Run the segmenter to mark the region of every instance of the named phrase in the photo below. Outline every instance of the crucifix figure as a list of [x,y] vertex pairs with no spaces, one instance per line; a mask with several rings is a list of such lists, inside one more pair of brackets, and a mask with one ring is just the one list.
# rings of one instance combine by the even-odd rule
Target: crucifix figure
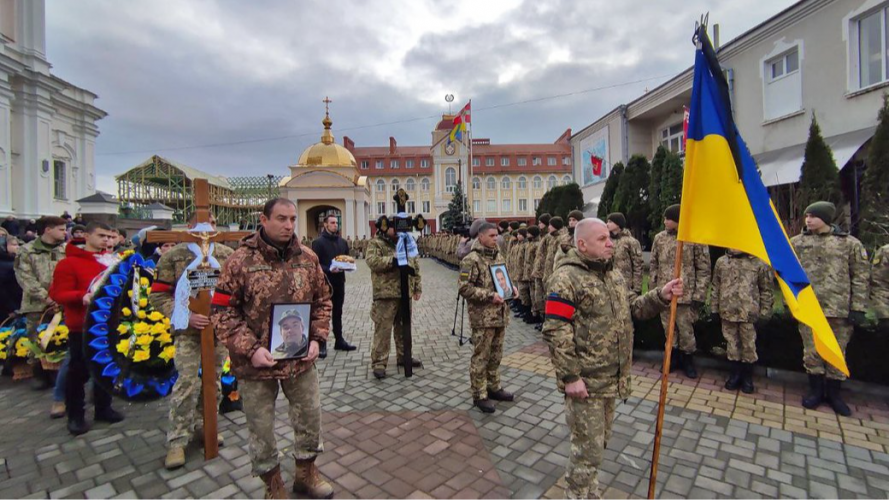
[[[197,244],[200,262],[194,269],[186,271],[191,293],[188,308],[191,312],[206,316],[210,314],[211,291],[215,288],[215,282],[219,274],[219,269],[212,266],[211,244],[236,241],[252,233],[246,232],[219,232],[210,230],[210,205],[209,184],[206,179],[193,179],[193,185],[197,227],[198,231],[185,232],[177,231],[151,231],[147,233],[146,241],[152,243],[161,243],[172,242]],[[201,330],[200,338],[201,354],[203,421],[205,459],[212,459],[218,455],[216,385],[217,376],[215,364],[215,337],[212,325],[210,324]]]

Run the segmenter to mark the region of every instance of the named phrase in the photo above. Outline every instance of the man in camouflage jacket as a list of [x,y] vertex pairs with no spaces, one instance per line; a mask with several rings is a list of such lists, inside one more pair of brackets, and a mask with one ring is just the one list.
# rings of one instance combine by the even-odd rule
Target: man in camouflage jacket
[[[371,272],[373,300],[370,314],[374,324],[374,335],[371,356],[371,366],[374,376],[378,379],[385,378],[390,349],[390,340],[394,335],[397,366],[403,366],[404,349],[403,336],[404,322],[400,311],[401,301],[400,271],[396,254],[397,235],[393,226],[387,226],[385,230],[378,230],[377,235],[369,241],[366,258],[367,265]],[[414,274],[409,279],[409,296],[415,301],[420,300],[422,291],[419,262],[417,258],[411,258],[408,263]],[[413,367],[421,367],[422,363],[416,358],[411,359]]]
[[736,390],[740,387],[743,392],[749,394],[755,392],[752,378],[753,365],[758,359],[756,348],[756,323],[770,315],[773,304],[773,274],[770,267],[756,257],[739,251],[730,250],[717,260],[713,274],[713,283],[711,295],[710,310],[721,319],[722,331],[727,343],[727,358],[733,365],[732,372],[725,384],[727,390]]
[[525,319],[530,312],[530,304],[526,302],[525,295],[530,298],[527,288],[523,292],[523,282],[524,278],[523,274],[524,258],[527,245],[527,229],[521,228],[516,231],[516,240],[513,244],[510,254],[511,258],[508,264],[508,270],[514,284],[518,291],[518,293],[514,298],[516,312],[514,317]]
[[491,266],[504,263],[496,244],[497,230],[493,224],[485,223],[480,228],[478,238],[469,254],[461,261],[458,293],[465,299],[469,306],[469,313],[472,336],[473,353],[470,365],[471,391],[474,405],[486,414],[496,411],[493,401],[512,401],[515,397],[502,388],[499,369],[502,358],[504,332],[509,320],[508,311],[505,302],[496,291],[491,273]]
[[568,224],[567,231],[561,238],[555,253],[553,266],[555,267],[560,259],[566,255],[569,249],[575,247],[574,236],[575,228],[578,222],[584,219],[584,214],[579,210],[572,210],[568,216]]
[[[706,300],[711,274],[709,248],[705,245],[685,243],[682,258],[682,277],[686,293],[678,302],[675,325],[678,335],[674,336],[674,351],[671,359],[677,360],[677,365],[683,368],[686,376],[690,378],[698,378],[693,356],[696,349],[696,342],[694,332],[694,324]],[[680,207],[677,203],[667,208],[664,213],[664,222],[666,229],[655,236],[651,252],[649,288],[659,287],[671,280],[674,272],[675,258],[678,245],[676,237],[679,219]],[[666,311],[661,314],[661,320],[665,333],[668,328],[670,313]]]
[[[538,227],[540,231],[540,235],[535,257],[532,266],[533,289],[532,298],[535,302],[535,307],[539,315],[543,315],[546,294],[545,283],[543,280],[544,272],[544,258],[545,250],[551,238],[550,232],[551,228],[549,224],[551,219],[550,213],[543,213],[538,219]],[[536,327],[538,331],[542,328],[542,321],[539,321]],[[542,320],[542,316],[536,319]]]
[[540,231],[538,226],[533,225],[527,228],[528,240],[525,246],[525,250],[521,275],[526,292],[522,292],[520,288],[520,294],[525,294],[523,300],[527,299],[527,303],[526,310],[529,311],[525,318],[525,323],[535,324],[541,321],[540,316],[541,310],[537,308],[539,302],[534,295],[536,291],[533,275],[533,268],[539,246],[539,241]]
[[[279,198],[267,202],[260,217],[261,229],[243,240],[224,265],[212,301],[214,307],[211,317],[217,338],[229,349],[232,369],[238,381],[248,428],[253,472],[265,481],[267,498],[287,498],[281,477],[275,434],[275,402],[280,389],[289,401],[289,413],[294,433],[293,453],[296,463],[293,490],[315,498],[332,498],[333,488],[320,475],[314,461],[323,450],[321,435],[321,408],[318,375],[314,363],[318,356],[321,343],[327,341],[332,310],[331,291],[317,257],[294,233],[296,206],[292,201]],[[309,322],[309,351],[306,358],[298,360],[275,360],[269,350],[273,303],[309,303],[311,307]]]
[[[202,385],[198,373],[201,363],[201,330],[209,324],[209,317],[191,312],[189,318],[189,327],[184,330],[174,330],[175,364],[179,375],[172,389],[169,408],[169,425],[166,438],[167,452],[165,468],[171,470],[185,465],[185,447],[194,434],[198,422],[202,422]],[[171,319],[175,305],[175,288],[186,268],[197,258],[186,243],[180,243],[161,257],[156,267],[155,278],[148,299],[153,308]],[[228,351],[221,342],[215,342],[215,356],[217,380],[217,409],[222,399],[221,374]],[[234,250],[217,242],[213,247],[213,254],[221,267]],[[189,221],[189,229],[195,228],[197,219],[194,215]],[[215,228],[215,218],[211,216],[210,224]]]
[[551,217],[550,226],[552,228],[551,237],[547,246],[544,250],[543,261],[544,270],[543,271],[543,280],[548,292],[548,281],[553,272],[556,254],[560,247],[567,237],[568,230],[564,226],[564,221],[560,216]]
[[622,213],[616,212],[608,215],[607,223],[614,246],[614,255],[613,259],[614,265],[621,273],[629,289],[637,295],[641,294],[643,278],[643,254],[641,244],[626,227],[626,218]]
[[[859,240],[831,225],[836,213],[835,205],[828,202],[816,202],[805,209],[806,227],[801,234],[793,237],[791,242],[810,281],[813,290],[844,354],[853,332],[853,325],[864,325],[868,299],[869,266],[865,249]],[[841,381],[846,378],[842,372],[825,363],[816,351],[811,329],[800,323],[799,328],[804,348],[803,363],[809,376],[810,392],[803,400],[802,405],[810,409],[817,408],[825,399],[837,414],[847,416],[852,412],[840,396]]]
[[549,291],[543,334],[550,347],[558,387],[565,395],[566,420],[571,431],[571,454],[566,477],[568,498],[599,498],[598,472],[611,432],[617,398],[627,400],[631,393],[631,381],[633,338],[633,317],[640,319],[650,318],[668,307],[673,295],[682,296],[682,280],[672,281],[639,297],[629,292],[621,274],[612,264],[613,246],[606,226],[601,220],[590,218],[580,222],[577,227],[577,243],[559,263],[548,284]]
[[876,251],[873,259],[870,283],[870,300],[881,329],[889,329],[889,243],[880,248]]

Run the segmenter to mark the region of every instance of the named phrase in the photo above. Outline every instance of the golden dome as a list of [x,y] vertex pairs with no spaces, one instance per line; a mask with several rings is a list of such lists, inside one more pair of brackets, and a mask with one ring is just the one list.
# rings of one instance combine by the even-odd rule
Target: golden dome
[[335,143],[334,137],[331,131],[332,120],[329,117],[329,113],[326,112],[326,117],[321,121],[324,126],[324,131],[321,138],[321,142],[315,144],[304,150],[298,161],[298,166],[344,167],[357,167],[357,163],[352,153],[346,148]]

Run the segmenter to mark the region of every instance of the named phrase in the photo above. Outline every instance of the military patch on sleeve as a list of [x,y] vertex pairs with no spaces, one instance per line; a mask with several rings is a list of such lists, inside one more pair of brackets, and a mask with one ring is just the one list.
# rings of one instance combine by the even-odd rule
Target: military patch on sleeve
[[862,245],[860,247],[861,258],[866,261],[868,260],[867,252],[866,248]]
[[572,301],[565,299],[554,293],[550,293],[547,298],[545,308],[545,319],[552,319],[567,322],[572,322],[576,309],[575,305]]
[[218,307],[231,307],[231,294],[217,288],[214,293],[212,298],[211,305]]
[[470,277],[472,268],[470,267],[472,266],[462,266],[460,270],[459,278],[461,281],[468,280]]
[[255,266],[251,266],[247,268],[246,272],[249,273],[254,273],[256,272],[272,270],[272,267],[267,265],[259,265]]

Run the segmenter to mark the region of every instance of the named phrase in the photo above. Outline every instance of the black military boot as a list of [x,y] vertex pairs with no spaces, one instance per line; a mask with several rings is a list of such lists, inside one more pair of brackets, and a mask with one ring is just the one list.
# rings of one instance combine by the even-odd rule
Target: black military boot
[[741,386],[742,377],[744,368],[742,363],[738,361],[732,361],[732,370],[728,379],[725,384],[725,389],[733,391],[738,390]]
[[514,395],[508,392],[501,388],[495,391],[488,391],[488,398],[495,401],[511,402],[514,401]]
[[683,353],[675,348],[671,348],[671,354],[670,367],[669,369],[670,373],[678,370],[682,368],[683,364]]
[[840,395],[841,385],[841,381],[833,379],[826,379],[826,399],[828,403],[835,412],[837,414],[843,416],[851,416],[852,412],[846,403],[842,400]]
[[495,405],[491,400],[486,398],[487,399],[473,399],[473,403],[478,409],[484,413],[495,413]]
[[810,374],[808,377],[810,390],[808,394],[802,399],[802,405],[808,409],[815,409],[821,405],[824,400],[824,375],[814,375]]
[[70,416],[67,423],[67,428],[70,434],[77,436],[84,434],[90,430],[90,425],[86,421],[83,414],[78,415]]
[[[413,368],[421,368],[423,367],[422,363],[419,359],[415,358],[411,358],[411,363]],[[398,367],[402,367],[404,366],[403,357],[398,357],[397,364]]]
[[754,365],[751,363],[741,363],[742,369],[741,387],[741,391],[746,394],[752,394],[755,390],[753,382],[753,369]]
[[686,376],[691,379],[697,379],[698,375],[694,362],[694,355],[691,353],[683,353],[682,360],[684,372]]

